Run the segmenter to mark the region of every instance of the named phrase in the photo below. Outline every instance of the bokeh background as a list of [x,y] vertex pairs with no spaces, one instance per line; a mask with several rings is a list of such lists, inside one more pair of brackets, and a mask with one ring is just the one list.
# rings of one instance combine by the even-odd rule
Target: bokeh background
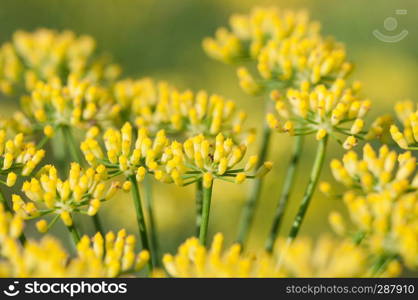
[[[230,14],[236,12],[247,13],[254,5],[275,5],[283,8],[306,9],[310,11],[312,18],[321,21],[324,34],[332,35],[346,44],[350,59],[355,62],[356,68],[353,78],[362,81],[364,85],[364,94],[374,101],[373,115],[391,112],[394,101],[410,98],[417,101],[418,87],[418,2],[414,0],[387,1],[383,0],[356,0],[346,1],[322,0],[264,1],[236,0],[0,0],[0,43],[9,40],[13,32],[19,29],[32,30],[42,27],[72,30],[80,34],[88,34],[97,39],[99,48],[112,54],[115,60],[123,67],[125,76],[140,77],[149,76],[170,81],[181,89],[204,89],[224,95],[237,101],[238,105],[249,112],[249,125],[259,127],[262,122],[262,100],[248,96],[238,87],[234,68],[209,59],[200,48],[203,37],[213,34],[217,27],[226,25]],[[163,251],[172,251],[187,237],[192,235],[194,230],[194,214],[193,193],[191,189],[160,185],[154,187],[158,228]],[[290,139],[285,136],[275,135],[269,158],[275,162],[274,171],[268,177],[251,234],[249,247],[254,249],[263,245],[272,220],[290,150]],[[209,233],[225,232],[227,242],[232,242],[236,236],[239,217],[249,186],[226,185],[216,184]],[[330,210],[343,208],[340,202],[326,198],[317,193],[307,214],[301,233],[315,237],[330,230],[326,220]],[[108,203],[101,213],[106,229],[117,229],[125,227],[131,232],[136,232],[133,207],[129,198],[122,195],[119,199]],[[282,233],[287,233],[288,225],[293,217],[307,180],[307,175],[314,153],[314,141],[308,141],[292,204],[285,220],[286,225]],[[405,29],[409,31],[408,37],[397,43],[385,43],[375,38],[371,32],[376,29],[388,35],[394,35]],[[397,18],[398,26],[392,33],[385,30],[383,23],[386,18],[391,16]],[[7,115],[17,107],[15,102],[2,100],[0,114]],[[341,147],[331,142],[331,147],[326,160],[343,155]],[[395,13],[395,9],[407,9],[407,14],[398,17]],[[328,162],[322,179],[331,179]],[[89,232],[89,222],[80,219],[84,231]],[[62,229],[58,227],[55,231],[58,235]]]

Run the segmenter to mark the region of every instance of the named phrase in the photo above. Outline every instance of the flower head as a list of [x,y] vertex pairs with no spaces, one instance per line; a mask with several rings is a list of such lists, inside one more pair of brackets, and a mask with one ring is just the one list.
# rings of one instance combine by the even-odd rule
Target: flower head
[[[244,159],[247,148],[244,144],[237,145],[229,138],[225,138],[221,132],[216,137],[214,142],[205,138],[202,134],[188,139],[184,142],[183,147],[185,158],[185,165],[187,169],[185,173],[185,177],[195,180],[202,179],[205,187],[211,186],[214,179],[218,179],[226,181],[231,181],[237,183],[242,183],[245,179],[257,176],[264,176],[272,167],[272,162],[264,162],[264,164],[259,164],[257,155],[251,156],[245,160]],[[241,162],[245,162],[243,167],[237,167]]]
[[[120,187],[120,183],[116,182],[112,182],[109,187],[105,180],[107,176],[105,167],[101,164],[95,168],[82,169],[78,163],[72,163],[70,169],[68,178],[62,181],[58,176],[56,168],[50,165],[45,166],[38,172],[37,176],[28,181],[24,182],[22,190],[30,201],[25,203],[19,195],[13,195],[12,199],[14,211],[25,219],[29,219],[38,218],[48,214],[55,214],[60,217],[66,226],[72,226],[72,213],[83,213],[92,216],[96,214],[101,205],[101,202],[111,199]],[[40,220],[37,224],[37,228],[42,232],[46,231],[52,226],[56,219],[46,227],[46,220]]]
[[286,242],[280,239],[278,241],[277,253],[272,254],[262,253],[255,254],[251,253],[242,253],[240,245],[236,243],[227,249],[223,249],[223,234],[216,234],[209,250],[202,246],[196,238],[189,238],[179,247],[176,256],[166,254],[162,260],[169,275],[176,277],[295,277],[344,277],[363,276],[367,274],[367,255],[363,250],[347,240],[343,241],[336,241],[327,236],[321,237],[315,246],[309,238],[299,238],[288,247],[285,246]]
[[240,244],[233,244],[229,249],[224,249],[223,235],[218,233],[213,239],[212,245],[208,250],[200,244],[198,239],[194,237],[187,239],[183,244],[179,246],[177,254],[174,256],[170,254],[165,254],[163,258],[164,266],[170,276],[177,277],[283,277],[287,274],[282,273],[274,268],[268,258],[260,258],[256,256],[242,254]]
[[124,274],[131,274],[137,272],[143,268],[150,258],[148,251],[144,250],[136,254],[135,247],[136,240],[134,235],[127,235],[126,230],[122,229],[116,234],[111,231],[104,236],[97,232],[91,239],[87,236],[83,236],[77,246],[77,250],[78,256],[72,262],[69,269],[76,271],[80,276],[91,277],[118,277]]
[[[343,199],[355,228],[357,239],[363,244],[367,246],[370,252],[377,256],[392,260],[399,258],[405,262],[409,267],[414,268],[418,267],[418,228],[416,220],[418,219],[418,176],[416,172],[416,159],[409,151],[401,155],[389,150],[388,146],[382,146],[377,154],[370,145],[366,145],[363,150],[363,159],[359,158],[357,154],[351,151],[346,154],[342,161],[336,160],[331,161],[331,169],[337,181],[341,182],[348,188],[343,195]],[[341,219],[337,222],[342,226],[341,218],[334,214],[331,220],[336,225],[334,221]]]
[[20,245],[16,239],[8,238],[0,244],[0,250],[2,254],[0,261],[0,273],[1,277],[116,277],[133,274],[143,268],[149,258],[148,251],[142,251],[136,254],[134,250],[135,246],[135,238],[131,235],[127,235],[125,230],[121,230],[116,235],[112,232],[107,233],[104,238],[99,232],[91,239],[86,236],[84,236],[77,245],[77,255],[74,257],[70,257],[58,240],[49,235],[44,235],[40,241],[28,240],[24,245]]
[[205,91],[200,91],[196,93],[188,90],[182,92],[165,82],[155,82],[148,78],[136,80],[123,80],[116,83],[113,89],[115,99],[121,108],[122,119],[127,118],[138,128],[143,127],[148,128],[151,134],[155,135],[159,130],[164,129],[170,136],[174,136],[178,138],[193,136],[199,134],[203,134],[207,137],[215,137],[218,133],[222,132],[226,135],[236,140],[244,140],[251,141],[253,137],[252,131],[246,130],[242,127],[246,117],[246,113],[242,111],[238,111],[234,102],[216,94],[210,95]]
[[120,130],[108,129],[103,135],[103,139],[104,147],[101,146],[98,140],[92,138],[88,138],[82,143],[81,148],[88,163],[94,166],[102,163],[107,169],[110,177],[117,176],[123,174],[126,178],[134,176],[138,182],[142,181],[147,173],[153,174],[158,180],[166,182],[174,182],[169,175],[174,172],[182,173],[184,168],[183,161],[183,157],[181,144],[177,142],[172,142],[166,137],[164,129],[159,131],[154,139],[150,138],[148,134],[148,130],[143,127],[136,131],[136,140],[134,140],[132,124],[126,123]]
[[60,79],[56,78],[46,82],[38,81],[32,91],[30,96],[23,96],[21,102],[23,111],[29,124],[33,124],[34,129],[43,130],[45,135],[52,136],[55,130],[61,126],[70,126],[86,130],[94,125],[103,126],[108,126],[114,122],[113,119],[118,117],[119,111],[119,105],[115,103],[105,89],[95,84],[91,84],[84,80],[80,80],[75,76],[70,76],[66,85],[63,85]]
[[364,194],[375,192],[390,192],[395,198],[409,190],[418,188],[418,178],[415,174],[416,170],[416,158],[412,156],[410,152],[398,155],[395,151],[390,151],[386,145],[382,146],[377,153],[368,143],[363,147],[363,156],[360,158],[356,152],[350,151],[345,154],[342,161],[334,159],[331,163],[331,169],[335,179],[350,188],[359,190]]
[[103,80],[114,80],[120,73],[119,67],[113,64],[108,64],[108,59],[104,56],[97,58],[95,40],[88,36],[76,36],[73,32],[67,31],[59,32],[47,29],[40,29],[34,32],[17,31],[13,36],[13,40],[2,45],[0,49],[0,92],[9,93],[18,88],[25,88],[30,91],[33,88],[35,83],[39,80],[43,81],[58,77],[62,80],[66,80],[69,73],[85,79],[96,82]]
[[391,125],[390,132],[394,140],[402,149],[406,149],[417,150],[418,148],[418,105],[411,101],[407,100],[396,104],[395,109],[396,114],[402,125],[403,129],[401,130],[397,125]]
[[[370,108],[371,104],[370,100],[363,100],[357,96],[357,83],[352,87],[346,88],[346,84],[344,80],[340,79],[335,82],[329,89],[323,85],[319,85],[310,90],[308,82],[304,82],[299,90],[293,89],[289,89],[286,95],[282,95],[276,91],[271,92],[271,97],[275,103],[275,113],[269,113],[266,117],[269,126],[279,132],[287,132],[293,135],[302,135],[315,134],[318,141],[329,135],[335,138],[342,144],[345,149],[350,149],[358,143],[358,139],[363,138],[366,132],[364,131],[365,123],[364,118]],[[347,137],[344,142],[337,137],[342,135]]]
[[29,176],[35,168],[41,161],[45,155],[45,151],[41,149],[38,150],[33,143],[25,141],[25,136],[21,133],[18,134],[11,139],[7,139],[7,135],[5,130],[0,130],[0,166],[1,164],[0,175],[1,180],[0,182],[10,187],[14,186],[18,176]]
[[231,32],[224,28],[218,29],[215,38],[204,39],[203,46],[207,53],[214,58],[226,62],[241,62],[248,59],[256,60],[258,74],[252,75],[247,67],[239,67],[237,73],[242,89],[251,94],[256,94],[274,89],[281,89],[298,86],[305,81],[314,84],[327,84],[339,78],[345,78],[352,71],[352,64],[346,61],[346,52],[344,46],[330,38],[325,38],[320,35],[318,23],[310,21],[305,12],[282,11],[272,8],[257,8],[248,15],[235,15],[230,18]]
[[230,17],[230,25],[231,29],[223,28],[218,29],[214,38],[206,38],[203,42],[203,48],[211,57],[228,63],[242,60],[248,58],[256,58],[267,43],[271,40],[278,42],[291,37],[299,37],[304,36],[317,35],[319,28],[319,24],[315,22],[311,22],[306,12],[302,11],[298,12],[277,9],[272,7],[266,8],[259,7],[254,9],[247,15],[236,14]]

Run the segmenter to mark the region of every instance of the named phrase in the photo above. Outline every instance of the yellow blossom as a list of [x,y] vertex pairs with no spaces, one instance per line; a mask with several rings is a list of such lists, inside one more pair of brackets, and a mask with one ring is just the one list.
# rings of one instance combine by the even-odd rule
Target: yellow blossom
[[189,238],[179,247],[176,255],[167,254],[162,258],[165,268],[169,274],[174,277],[248,277],[252,278],[257,277],[345,277],[364,276],[368,273],[367,264],[367,254],[359,247],[348,241],[336,241],[327,236],[321,237],[314,247],[311,240],[306,238],[299,238],[288,247],[282,239],[278,240],[277,252],[272,254],[262,253],[242,253],[240,245],[235,244],[225,250],[223,246],[223,235],[218,233],[214,237],[211,247],[207,249],[201,245],[197,238]]
[[[364,118],[370,108],[371,104],[370,100],[363,100],[358,97],[353,87],[346,87],[345,80],[339,79],[329,88],[324,85],[319,85],[310,90],[302,85],[300,89],[288,89],[286,97],[276,96],[272,99],[275,103],[275,113],[269,113],[266,118],[269,127],[279,132],[286,132],[292,135],[304,135],[315,134],[318,141],[329,135],[336,138],[338,142],[342,144],[345,149],[350,149],[357,145],[359,139],[363,139],[366,133],[364,129]],[[340,140],[339,136],[348,136],[344,141]],[[293,124],[291,127],[289,123]]]
[[119,76],[120,71],[117,65],[109,63],[105,56],[98,56],[96,52],[96,44],[93,38],[89,36],[76,36],[72,31],[65,31],[59,32],[47,29],[40,29],[33,32],[19,31],[15,32],[11,41],[3,44],[0,48],[0,64],[2,67],[0,71],[0,90],[4,93],[11,93],[17,87],[22,87],[29,91],[33,89],[37,81],[45,81],[55,77],[61,77],[60,80],[66,80],[63,74],[73,74],[81,78],[94,82],[104,81],[108,82],[113,80]]
[[391,125],[390,132],[394,141],[403,149],[407,149],[416,150],[418,149],[418,106],[413,101],[407,100],[402,102],[398,102],[395,106],[395,111],[397,116],[401,123],[403,128],[401,129],[395,125]]
[[[110,199],[120,187],[119,182],[112,182],[109,187],[106,181],[106,173],[100,172],[93,168],[83,169],[76,163],[72,163],[68,177],[65,181],[59,178],[55,167],[48,165],[44,166],[38,173],[36,177],[32,177],[30,181],[24,182],[22,189],[25,195],[30,201],[26,202],[18,195],[13,195],[12,199],[14,211],[24,218],[31,219],[50,213],[59,215],[66,226],[72,226],[72,213],[85,213],[93,216],[97,211],[100,205],[97,201],[101,202]],[[38,229],[45,229],[43,222],[38,225]],[[41,210],[43,205],[47,207],[46,211]]]

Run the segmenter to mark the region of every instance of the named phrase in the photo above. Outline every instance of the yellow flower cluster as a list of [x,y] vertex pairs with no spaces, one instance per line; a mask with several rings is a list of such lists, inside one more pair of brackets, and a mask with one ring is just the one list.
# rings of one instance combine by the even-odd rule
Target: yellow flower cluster
[[331,169],[333,174],[337,181],[341,182],[351,188],[359,188],[365,193],[369,193],[387,191],[394,197],[401,195],[412,188],[417,190],[418,186],[418,176],[414,174],[416,170],[416,158],[412,156],[410,152],[402,154],[398,154],[394,151],[390,151],[386,144],[380,148],[378,153],[367,143],[363,149],[363,158],[359,158],[357,153],[353,151],[347,152],[341,161],[334,159],[331,163]]
[[414,102],[407,100],[396,104],[395,109],[398,118],[402,124],[403,128],[402,132],[397,125],[391,125],[390,132],[392,137],[399,146],[404,149],[418,150],[418,105]]
[[198,180],[202,177],[204,187],[208,188],[211,186],[214,179],[220,179],[226,181],[231,181],[237,183],[242,183],[245,179],[264,176],[272,167],[272,162],[265,162],[255,173],[255,175],[249,175],[257,167],[258,155],[251,156],[246,160],[243,168],[236,167],[244,158],[247,148],[244,144],[238,145],[234,144],[231,138],[226,139],[221,132],[216,137],[215,142],[206,139],[202,134],[188,139],[184,142],[183,147],[185,155],[186,167],[189,169],[187,177]]
[[[299,277],[343,277],[366,276],[368,272],[367,255],[365,251],[348,240],[338,241],[326,236],[321,237],[315,245],[307,238],[297,238],[290,246],[286,246],[286,242],[280,238],[277,242],[277,253],[271,254],[262,253],[256,254],[241,252],[241,248],[237,243],[227,249],[223,250],[223,234],[216,234],[211,246],[208,250],[200,244],[196,238],[190,238],[183,243],[175,256],[167,254],[163,257],[163,263],[169,275],[175,277]],[[399,265],[391,264],[379,275],[386,276],[396,276],[399,272]]]
[[[159,131],[154,139],[150,138],[147,130],[143,127],[137,130],[137,136],[134,143],[133,130],[131,123],[125,123],[121,130],[109,129],[103,134],[103,138],[105,149],[103,150],[100,144],[96,139],[88,138],[81,144],[81,148],[88,163],[94,166],[101,163],[108,169],[108,176],[113,177],[123,174],[127,178],[135,176],[137,181],[141,182],[147,173],[153,174],[158,180],[172,182],[170,178],[170,174],[180,171],[182,156],[181,144],[176,142],[170,142],[166,136],[164,130]],[[130,189],[130,184],[126,181],[123,188]],[[163,168],[170,160],[172,167]]]
[[319,24],[310,21],[307,13],[303,11],[297,12],[276,9],[272,6],[267,8],[255,8],[248,15],[236,14],[230,17],[230,25],[231,29],[219,28],[216,33],[215,38],[206,38],[203,42],[203,48],[210,56],[218,60],[230,63],[250,58],[256,58],[267,43],[271,40],[279,42],[292,37],[317,36],[319,29]]
[[8,238],[1,246],[2,257],[0,260],[0,277],[13,277],[17,278],[32,277],[70,277],[74,274],[69,273],[67,268],[68,255],[58,241],[50,236],[44,236],[39,242],[32,240],[27,240],[23,247],[16,239]]
[[136,254],[135,247],[136,240],[134,235],[127,235],[126,230],[122,229],[116,234],[112,232],[108,232],[104,237],[98,232],[91,240],[88,236],[83,236],[77,246],[78,257],[73,260],[73,268],[77,270],[77,274],[88,277],[117,277],[135,273],[142,269],[146,264],[150,257],[148,251],[144,250]]
[[213,58],[227,62],[234,62],[250,58],[257,61],[258,76],[254,77],[245,66],[238,68],[237,73],[242,89],[248,93],[253,94],[278,88],[280,89],[298,85],[305,81],[315,84],[328,83],[338,78],[344,78],[352,71],[352,64],[346,61],[346,52],[343,45],[329,38],[325,39],[319,33],[319,27],[317,23],[310,21],[306,13],[302,12],[281,11],[273,8],[256,8],[248,15],[235,15],[230,18],[231,32],[224,28],[218,29],[215,39],[211,38],[204,39],[203,46],[207,53]]
[[318,37],[300,40],[294,38],[279,42],[275,41],[271,41],[263,48],[258,57],[257,69],[262,78],[257,79],[252,76],[246,67],[241,67],[236,71],[239,79],[241,88],[249,94],[256,94],[261,91],[270,90],[276,88],[281,89],[292,86],[296,86],[304,82],[309,82],[313,84],[328,83],[340,78],[345,78],[350,72],[352,68],[351,64],[345,61],[345,50],[341,44],[330,41],[323,41]]
[[6,238],[1,244],[0,249],[2,256],[0,260],[0,277],[111,277],[116,277],[133,274],[143,268],[149,258],[148,251],[142,251],[137,254],[134,253],[135,243],[135,238],[131,235],[127,236],[125,231],[121,229],[116,236],[113,232],[107,233],[104,239],[99,233],[94,236],[91,243],[89,238],[85,235],[77,245],[77,256],[73,258],[70,257],[58,241],[54,238],[48,235],[44,236],[40,241],[28,240],[24,245],[20,245],[16,238],[10,237]]
[[[417,268],[418,264],[418,177],[416,170],[416,158],[409,152],[398,154],[391,150],[385,145],[380,148],[377,154],[370,145],[366,145],[363,150],[363,156],[361,160],[356,153],[351,151],[346,154],[342,161],[336,160],[331,161],[331,169],[337,181],[341,182],[349,188],[343,195],[344,202],[357,229],[357,234],[364,239],[366,245],[370,248],[371,252],[380,256],[393,257],[400,256],[409,267]],[[334,212],[330,218],[331,223],[338,233],[344,233],[346,226],[341,216]]]
[[[235,182],[242,183],[247,177],[247,173],[253,170],[257,163],[257,156],[253,156],[248,159],[244,169],[233,169],[243,158],[246,151],[246,145],[236,146],[230,137],[226,139],[222,134],[218,134],[214,142],[200,135],[187,139],[183,144],[175,141],[171,142],[166,136],[164,130],[159,130],[154,139],[150,138],[147,130],[143,127],[138,129],[135,144],[133,140],[133,129],[131,123],[125,123],[121,130],[109,129],[103,135],[105,149],[104,151],[96,139],[88,138],[82,143],[81,148],[87,161],[94,166],[101,163],[108,169],[108,174],[112,177],[123,174],[127,179],[135,175],[137,182],[141,182],[147,173],[153,174],[156,179],[162,182],[169,183],[173,182],[179,185],[187,185],[203,178],[206,187],[210,185],[214,177],[223,179],[228,181],[227,177],[235,177]],[[261,177],[271,169],[271,163],[267,163],[255,174]],[[126,189],[130,190],[130,184],[125,181]],[[185,183],[184,179],[193,179]]]
[[166,270],[170,276],[177,277],[271,277],[284,277],[285,274],[275,269],[267,257],[260,259],[255,256],[242,254],[240,244],[235,244],[225,250],[223,248],[223,235],[218,233],[214,238],[211,246],[208,250],[200,244],[198,239],[194,237],[187,239],[183,244],[179,246],[177,254],[173,256],[169,254],[165,254],[163,258],[163,263]]
[[[294,38],[280,42],[274,41],[270,41],[263,49],[258,58],[258,70],[262,78],[268,82],[264,83],[267,87],[273,83],[279,81],[290,81],[294,85],[306,81],[316,84],[323,82],[330,82],[337,78],[345,78],[351,70],[351,64],[347,63],[344,47],[340,44],[333,41],[323,41],[318,37],[313,38],[305,38],[301,40]],[[238,74],[241,86],[245,91],[251,92],[246,86],[250,87],[247,82],[248,71],[245,69],[239,69]]]
[[[318,85],[310,91],[308,82],[306,81],[302,84],[300,89],[289,89],[286,95],[281,95],[278,91],[274,91],[270,94],[275,106],[275,113],[268,113],[266,117],[267,122],[270,127],[280,132],[287,132],[292,135],[301,135],[316,134],[316,139],[320,140],[328,136],[335,138],[346,149],[350,149],[358,144],[358,139],[363,137],[365,133],[364,129],[365,125],[364,117],[369,111],[371,104],[371,100],[362,100],[357,96],[358,84],[354,84],[353,87],[346,87],[345,80],[339,79],[329,88],[324,85]],[[338,137],[339,135],[348,136],[343,143]]]
[[73,32],[67,31],[59,32],[47,29],[40,29],[34,32],[17,31],[13,36],[13,40],[2,45],[0,49],[0,91],[4,93],[10,93],[15,89],[24,89],[31,90],[38,80],[48,80],[52,78],[58,77],[65,81],[70,73],[80,78],[84,78],[90,81],[98,82],[103,80],[110,81],[118,77],[120,72],[119,67],[113,64],[109,64],[107,60],[104,56],[97,58],[95,40],[88,36],[81,36],[77,37]]
[[326,235],[322,235],[314,244],[311,239],[302,237],[298,238],[288,245],[286,239],[279,239],[276,241],[277,245],[277,253],[275,254],[279,261],[282,269],[284,269],[288,277],[351,277],[378,276],[389,277],[399,275],[400,271],[400,267],[398,263],[394,262],[380,269],[376,274],[372,274],[373,270],[370,269],[370,264],[368,254],[364,249],[356,245],[350,239],[338,240]]
[[63,85],[59,78],[55,77],[48,82],[38,81],[32,91],[30,96],[23,96],[21,102],[22,109],[28,119],[22,123],[29,124],[36,129],[43,130],[46,136],[51,137],[59,126],[71,126],[76,128],[87,129],[94,125],[104,126],[113,124],[113,119],[118,117],[120,108],[112,99],[105,89],[97,85],[88,83],[86,80],[79,80],[76,76],[70,75],[67,85]]
[[56,214],[55,219],[49,224],[43,219],[37,222],[36,227],[41,232],[46,232],[60,216],[65,226],[72,226],[73,222],[71,213],[80,213],[87,214],[91,216],[95,215],[100,207],[102,202],[111,199],[120,187],[120,182],[114,182],[108,187],[105,180],[107,177],[106,169],[102,164],[96,167],[83,170],[78,163],[72,163],[69,172],[68,180],[61,180],[58,176],[55,166],[47,165],[40,170],[38,174],[29,181],[24,182],[22,190],[30,201],[25,203],[21,197],[17,195],[12,195],[13,208],[16,213],[26,219],[38,218],[48,214]]
[[242,111],[237,111],[235,103],[220,96],[215,94],[211,95],[204,91],[200,91],[195,94],[189,90],[181,92],[166,82],[155,82],[147,77],[143,79],[135,80],[128,79],[117,82],[113,88],[113,92],[116,103],[120,105],[122,118],[130,120],[137,128],[144,127],[148,128],[153,135],[159,130],[163,129],[170,135],[178,136],[183,133],[187,137],[199,134],[203,134],[208,137],[213,137],[222,132],[229,137],[236,139],[242,139],[246,138],[249,142],[254,139],[253,132],[243,130],[243,123],[246,118],[246,113]]
[[29,176],[45,155],[45,150],[37,150],[34,144],[30,142],[26,142],[23,134],[21,133],[17,134],[13,139],[7,139],[7,135],[5,130],[0,130],[0,176],[6,178],[1,178],[0,182],[10,187],[15,185],[18,175],[25,176]]

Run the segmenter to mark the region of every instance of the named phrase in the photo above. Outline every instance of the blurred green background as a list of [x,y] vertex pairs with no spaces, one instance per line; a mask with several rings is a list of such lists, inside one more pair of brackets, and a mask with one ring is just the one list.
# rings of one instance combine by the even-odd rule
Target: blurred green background
[[[227,24],[229,14],[236,12],[247,13],[254,5],[274,5],[284,8],[306,9],[310,11],[312,18],[321,21],[324,34],[331,34],[346,44],[350,59],[355,62],[356,68],[353,78],[363,81],[365,94],[374,101],[373,115],[391,112],[394,101],[415,97],[418,92],[418,41],[417,36],[418,2],[414,0],[389,1],[379,0],[358,0],[346,1],[324,0],[263,1],[235,0],[0,0],[0,43],[9,40],[13,32],[19,29],[32,30],[41,27],[60,29],[69,29],[81,34],[88,34],[96,38],[100,49],[111,53],[124,69],[124,75],[136,77],[149,76],[170,81],[180,88],[203,89],[222,94],[237,101],[239,106],[250,112],[250,125],[260,127],[262,117],[262,100],[247,96],[238,87],[234,68],[209,59],[200,48],[203,37],[213,34],[216,28]],[[157,185],[155,189],[158,227],[164,251],[172,251],[187,237],[192,235],[194,230],[193,190],[169,186]],[[250,248],[256,248],[263,244],[271,223],[290,149],[290,139],[285,136],[275,135],[269,158],[275,162],[274,172],[269,175],[257,213],[255,225],[251,233]],[[223,186],[216,184],[210,227],[211,234],[222,231],[229,242],[235,240],[239,216],[248,188],[231,184]],[[101,213],[106,229],[117,229],[125,227],[131,232],[136,232],[133,207],[128,197],[121,196],[119,200],[108,203]],[[302,233],[314,236],[329,230],[326,217],[332,208],[342,209],[341,203],[317,195],[307,214]],[[288,224],[295,214],[296,204],[300,199],[313,155],[314,143],[309,140],[292,204],[285,220],[287,233]],[[398,25],[395,34],[405,29],[409,31],[408,36],[400,42],[391,44],[377,40],[371,32],[378,28],[382,33],[393,34],[384,30],[383,21],[390,16],[398,18]],[[341,147],[333,143],[326,159],[342,156]],[[0,113],[5,116],[16,107],[8,102],[6,111],[3,104]],[[407,9],[407,15],[396,16],[395,9]],[[328,162],[322,179],[330,179]],[[84,222],[83,226],[88,230],[88,223]]]

